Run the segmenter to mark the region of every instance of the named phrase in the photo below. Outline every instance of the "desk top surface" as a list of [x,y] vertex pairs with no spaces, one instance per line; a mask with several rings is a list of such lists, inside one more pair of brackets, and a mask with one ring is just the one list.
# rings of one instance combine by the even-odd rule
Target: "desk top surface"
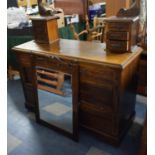
[[20,45],[14,47],[13,50],[22,52],[26,52],[41,55],[53,55],[58,56],[64,58],[70,58],[76,60],[98,63],[103,64],[107,64],[115,66],[121,68],[123,68],[136,57],[142,52],[142,49],[136,46],[133,48],[131,53],[116,54],[114,53],[107,53],[105,50],[105,44],[103,43],[98,43],[85,41],[69,40],[65,39],[61,39],[57,41],[56,41],[51,44],[43,44],[37,43],[33,40]]

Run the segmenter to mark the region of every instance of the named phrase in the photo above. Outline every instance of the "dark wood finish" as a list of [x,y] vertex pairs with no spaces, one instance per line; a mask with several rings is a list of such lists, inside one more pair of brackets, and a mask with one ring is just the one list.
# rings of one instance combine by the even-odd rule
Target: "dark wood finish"
[[[36,102],[32,95],[34,90],[33,83],[31,79],[33,79],[33,73],[32,67],[34,63],[38,58],[38,64],[44,65],[44,67],[53,67],[53,65],[60,65],[58,64],[50,63],[53,56],[62,59],[68,63],[70,60],[78,62],[79,70],[79,95],[75,97],[79,98],[79,122],[81,126],[98,135],[111,143],[118,144],[132,122],[135,112],[136,82],[136,71],[139,57],[142,49],[138,47],[135,47],[132,52],[120,54],[108,53],[105,52],[105,44],[101,43],[71,40],[60,39],[60,40],[49,45],[42,44],[38,44],[33,41],[14,47],[13,50],[15,50],[21,68],[20,72],[22,76],[23,86],[25,94],[32,92],[30,97],[26,97],[26,104],[29,108],[33,107],[35,110],[35,104]],[[73,87],[78,87],[75,84],[73,83]],[[27,72],[24,72],[26,68]],[[31,72],[32,74],[26,74]],[[61,67],[63,68],[63,64]]]
[[121,18],[113,16],[111,17],[110,17],[105,20],[106,24],[106,35],[107,51],[110,52],[120,53],[127,52],[131,52],[131,50],[137,43],[138,27],[139,21],[139,17],[131,18]]
[[57,19],[60,17],[50,16],[45,17],[41,16],[33,16],[35,17],[30,17],[31,21],[32,19],[33,32],[35,41],[39,43],[45,43],[49,44],[59,39],[58,30]]

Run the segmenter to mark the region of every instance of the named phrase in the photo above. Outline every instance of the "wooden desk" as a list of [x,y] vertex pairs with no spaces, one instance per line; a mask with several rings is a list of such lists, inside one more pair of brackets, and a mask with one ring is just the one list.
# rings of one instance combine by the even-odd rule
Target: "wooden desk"
[[133,119],[135,112],[136,86],[137,82],[135,76],[137,68],[138,62],[139,57],[142,50],[138,47],[134,48],[132,53],[114,54],[105,52],[105,44],[101,43],[95,43],[83,41],[69,40],[61,39],[49,45],[47,44],[39,44],[34,42],[36,41],[31,41],[15,47],[13,49],[16,53],[17,58],[19,62],[21,76],[24,90],[25,98],[25,106],[29,109],[34,109],[36,101],[34,93],[35,89],[34,86],[35,80],[34,82],[35,71],[34,69],[36,62],[45,67],[49,67],[52,65],[54,58],[57,58],[67,62],[68,61],[76,61],[79,65],[79,101],[80,105],[79,110],[79,121],[81,126],[95,133],[106,140],[117,145],[127,130]]

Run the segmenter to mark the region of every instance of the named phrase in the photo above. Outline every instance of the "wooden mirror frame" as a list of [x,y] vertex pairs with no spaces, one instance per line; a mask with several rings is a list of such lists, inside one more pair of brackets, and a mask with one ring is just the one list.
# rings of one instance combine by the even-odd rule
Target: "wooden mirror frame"
[[67,60],[67,61],[62,59],[55,56],[48,56],[46,57],[47,61],[45,63],[45,58],[39,57],[35,58],[33,68],[34,66],[35,75],[36,75],[36,71],[36,66],[43,67],[54,70],[66,73],[67,74],[71,75],[72,79],[72,108],[73,106],[72,113],[72,121],[73,131],[72,133],[68,132],[65,130],[49,123],[45,121],[40,118],[39,105],[38,97],[37,84],[37,76],[36,76],[35,77],[35,84],[36,92],[35,90],[36,96],[36,106],[35,111],[36,119],[37,123],[38,123],[56,131],[57,131],[68,137],[72,138],[73,140],[78,141],[79,137],[78,131],[79,127],[78,118],[79,104],[78,100],[79,82],[79,71],[78,64],[74,61]]

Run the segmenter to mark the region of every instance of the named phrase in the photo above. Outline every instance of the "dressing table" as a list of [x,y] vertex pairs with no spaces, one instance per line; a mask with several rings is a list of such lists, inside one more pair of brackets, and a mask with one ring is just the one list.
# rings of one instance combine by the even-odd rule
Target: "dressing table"
[[78,96],[74,98],[78,100],[78,111],[76,111],[79,118],[78,121],[80,126],[94,133],[105,140],[113,144],[119,144],[120,141],[130,125],[131,124],[135,114],[136,89],[137,79],[136,77],[138,62],[142,49],[136,46],[132,48],[130,52],[122,53],[122,54],[106,52],[105,44],[92,42],[72,40],[63,39],[59,39],[50,44],[45,44],[37,43],[33,40],[20,45],[14,47],[13,49],[16,54],[17,59],[20,67],[20,72],[25,98],[25,105],[27,109],[35,111],[36,107],[37,98],[36,97],[36,83],[35,79],[36,73],[35,67],[37,63],[38,64],[43,67],[49,68],[53,66],[58,66],[63,69],[63,62],[68,65],[68,70],[72,63],[72,62],[77,64],[79,69],[78,70],[77,78],[79,79],[78,85],[74,86],[78,88]]

